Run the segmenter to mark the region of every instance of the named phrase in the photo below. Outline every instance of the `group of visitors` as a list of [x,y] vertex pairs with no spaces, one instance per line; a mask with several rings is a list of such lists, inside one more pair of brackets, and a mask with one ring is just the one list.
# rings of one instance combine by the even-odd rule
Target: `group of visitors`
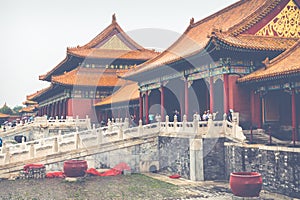
[[198,112],[195,112],[194,117],[195,118],[197,119],[195,120],[202,121],[208,121],[209,117],[211,113],[210,114],[210,110],[205,110],[201,116]]
[[160,122],[161,120],[161,115],[158,113],[156,113],[155,117],[154,114],[149,114],[149,123]]

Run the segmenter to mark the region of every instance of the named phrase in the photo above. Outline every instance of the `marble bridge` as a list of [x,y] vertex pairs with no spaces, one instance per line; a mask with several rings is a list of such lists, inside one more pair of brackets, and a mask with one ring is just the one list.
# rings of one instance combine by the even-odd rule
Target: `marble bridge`
[[[187,122],[185,115],[182,122],[178,122],[175,116],[174,122],[169,122],[169,118],[167,115],[165,121],[144,125],[140,121],[138,126],[134,127],[130,127],[129,120],[125,120],[117,119],[113,121],[109,121],[106,127],[96,128],[94,124],[81,132],[78,127],[74,132],[63,134],[59,132],[52,136],[46,137],[44,135],[38,139],[26,142],[15,144],[9,144],[4,142],[0,152],[0,175],[3,175],[20,171],[26,163],[40,163],[45,164],[47,170],[55,171],[62,170],[64,161],[70,159],[86,159],[89,167],[101,168],[102,166],[111,167],[120,162],[125,162],[129,164],[133,172],[147,172],[154,169],[158,170],[170,164],[170,158],[175,160],[183,154],[189,166],[187,178],[194,180],[203,180],[203,159],[198,159],[203,157],[203,140],[213,138],[217,139],[226,137],[234,141],[244,141],[245,137],[242,132],[242,129],[236,121],[232,122],[228,122],[225,115],[222,121],[213,121],[211,118],[207,121],[199,121],[195,119],[191,122]],[[167,138],[169,142],[173,139],[177,139],[180,143],[172,149],[164,142],[162,143],[160,138]],[[161,154],[171,154],[163,156],[165,161],[162,161]],[[161,145],[165,145],[163,152]]]

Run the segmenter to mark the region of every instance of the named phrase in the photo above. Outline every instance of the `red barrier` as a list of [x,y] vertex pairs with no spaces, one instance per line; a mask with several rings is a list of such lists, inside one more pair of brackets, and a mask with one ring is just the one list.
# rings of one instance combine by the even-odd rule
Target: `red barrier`
[[54,171],[56,172],[50,172],[46,173],[46,178],[65,178],[65,174],[63,172],[59,171]]
[[95,168],[91,168],[86,171],[87,174],[89,174],[97,176],[114,176],[122,174],[122,173],[124,170],[128,170],[128,171],[132,169],[126,164],[127,163],[122,162],[120,163],[113,168],[101,173],[96,170]]

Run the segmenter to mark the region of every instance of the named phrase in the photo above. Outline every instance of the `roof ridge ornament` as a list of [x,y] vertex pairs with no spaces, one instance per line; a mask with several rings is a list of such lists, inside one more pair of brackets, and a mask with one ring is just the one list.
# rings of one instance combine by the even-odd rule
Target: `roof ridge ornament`
[[112,16],[112,23],[116,23],[116,15],[115,12]]
[[261,62],[265,65],[265,69],[266,69],[270,66],[270,62],[269,57],[265,57],[267,58],[263,61]]
[[190,25],[193,25],[194,24],[194,20],[193,16],[190,20]]

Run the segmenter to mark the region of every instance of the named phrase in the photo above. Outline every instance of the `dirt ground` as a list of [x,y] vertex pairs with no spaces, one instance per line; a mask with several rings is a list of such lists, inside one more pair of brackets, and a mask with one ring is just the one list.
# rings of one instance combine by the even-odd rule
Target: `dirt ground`
[[124,175],[105,177],[89,176],[81,179],[76,182],[69,182],[63,179],[59,178],[32,179],[28,180],[24,179],[10,180],[0,180],[0,199],[5,199],[9,200],[14,199],[22,200],[20,199],[45,200],[53,199],[62,200],[60,199],[69,200],[73,199],[106,200],[117,200],[121,199],[128,200],[134,199],[135,200],[143,199],[144,200],[148,199],[155,200],[164,199],[168,200],[173,199],[180,199],[194,197],[201,197],[191,193],[187,193],[184,187],[177,186],[173,184],[168,183],[139,174],[133,174],[131,175]]

